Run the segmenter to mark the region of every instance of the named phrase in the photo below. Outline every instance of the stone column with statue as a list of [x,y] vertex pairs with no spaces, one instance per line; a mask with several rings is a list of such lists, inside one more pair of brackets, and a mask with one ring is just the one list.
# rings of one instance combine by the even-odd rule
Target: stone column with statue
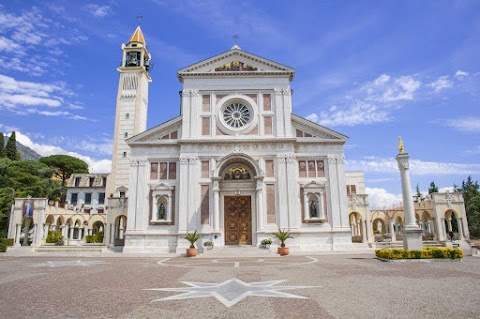
[[396,158],[400,172],[402,191],[405,219],[405,226],[403,230],[404,234],[403,239],[404,245],[404,249],[413,250],[418,250],[423,249],[422,235],[422,231],[415,221],[415,214],[409,174],[409,154],[405,152],[402,139],[399,136],[398,148],[399,152]]

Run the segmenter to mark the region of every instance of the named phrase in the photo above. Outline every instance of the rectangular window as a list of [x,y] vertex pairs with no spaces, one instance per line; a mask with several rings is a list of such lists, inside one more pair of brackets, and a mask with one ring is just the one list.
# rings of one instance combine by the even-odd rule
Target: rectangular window
[[202,197],[201,204],[201,223],[204,224],[209,224],[209,186],[207,185],[202,185],[201,188],[201,199]]
[[324,161],[322,160],[318,160],[316,161],[317,167],[317,177],[323,177],[325,176],[324,167]]
[[176,179],[176,162],[170,162],[169,165],[169,179]]
[[89,187],[93,187],[95,178],[94,177],[90,177],[89,180]]
[[203,95],[202,98],[202,111],[205,112],[209,112],[210,110],[210,95]]
[[105,193],[99,193],[98,196],[98,204],[104,204],[105,200]]
[[202,135],[207,136],[211,135],[210,134],[210,118],[208,117],[203,117],[202,120]]
[[78,187],[80,185],[81,177],[75,177],[75,187]]
[[167,167],[167,162],[161,162],[159,165],[160,179],[167,179],[168,174]]
[[201,164],[202,171],[201,176],[203,178],[208,178],[209,176],[209,161],[202,161]]
[[356,185],[346,185],[347,189],[347,195],[349,195],[356,194]]
[[104,213],[104,209],[103,208],[99,208],[98,210],[97,208],[97,213],[99,214],[103,214]]
[[315,161],[308,161],[308,176],[311,177],[316,177],[316,174]]
[[176,179],[176,162],[151,162],[150,165],[150,178],[151,180],[162,179]]
[[264,117],[264,133],[267,135],[271,135],[273,131],[272,124],[272,117]]
[[92,193],[85,193],[85,204],[91,204],[92,197]]
[[128,138],[128,132],[124,132],[124,138]]
[[150,171],[150,179],[158,179],[158,163],[154,162],[155,163],[151,163],[150,168],[151,168]]
[[263,110],[266,111],[271,111],[271,95],[269,94],[264,94],[263,97]]
[[170,162],[169,165],[169,179],[176,179],[176,162]]
[[107,184],[107,177],[103,177],[102,180],[102,186],[106,186]]
[[275,185],[273,184],[268,184],[266,185],[267,205],[267,223],[276,223],[275,208]]
[[265,161],[266,177],[274,177],[274,161],[272,160],[267,160]]
[[71,197],[70,201],[72,205],[76,205],[78,200],[78,193],[71,193]]
[[299,177],[307,177],[306,168],[306,161],[299,161]]

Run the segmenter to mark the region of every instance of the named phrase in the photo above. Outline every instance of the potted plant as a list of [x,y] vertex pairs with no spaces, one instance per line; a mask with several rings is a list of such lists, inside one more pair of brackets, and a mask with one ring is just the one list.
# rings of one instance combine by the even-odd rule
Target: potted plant
[[266,238],[262,240],[261,243],[266,249],[269,249],[271,244],[273,243],[271,242],[273,242],[271,238]]
[[186,256],[189,257],[194,257],[198,255],[198,251],[196,247],[195,246],[196,240],[197,242],[200,238],[200,235],[197,234],[197,230],[193,233],[187,232],[187,234],[185,238],[189,243],[190,241],[190,246],[186,251]]
[[279,228],[278,231],[278,232],[272,234],[280,241],[280,247],[278,247],[278,253],[282,256],[288,255],[289,253],[289,248],[287,247],[285,247],[285,241],[289,238],[294,238],[290,235],[290,231],[283,229],[283,230]]
[[209,250],[213,249],[214,244],[213,241],[209,240],[208,240],[203,243],[203,244],[206,249]]

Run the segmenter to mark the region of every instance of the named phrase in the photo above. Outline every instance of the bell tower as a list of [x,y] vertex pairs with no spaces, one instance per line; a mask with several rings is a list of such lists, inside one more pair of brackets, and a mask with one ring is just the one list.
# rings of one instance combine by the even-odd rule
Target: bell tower
[[110,176],[107,181],[107,185],[106,192],[108,197],[128,197],[128,192],[130,161],[130,148],[125,141],[133,136],[146,130],[147,118],[148,96],[148,85],[152,81],[149,75],[149,71],[151,68],[151,56],[148,51],[145,39],[140,26],[138,26],[127,44],[122,44],[123,57],[121,65],[117,69],[120,74],[116,106],[115,121],[113,140],[112,167]]

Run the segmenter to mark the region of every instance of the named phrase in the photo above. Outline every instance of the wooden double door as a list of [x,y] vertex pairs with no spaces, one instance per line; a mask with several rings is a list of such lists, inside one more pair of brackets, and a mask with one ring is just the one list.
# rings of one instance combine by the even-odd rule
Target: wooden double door
[[225,236],[225,245],[252,245],[252,233],[251,198],[250,196],[224,196]]

